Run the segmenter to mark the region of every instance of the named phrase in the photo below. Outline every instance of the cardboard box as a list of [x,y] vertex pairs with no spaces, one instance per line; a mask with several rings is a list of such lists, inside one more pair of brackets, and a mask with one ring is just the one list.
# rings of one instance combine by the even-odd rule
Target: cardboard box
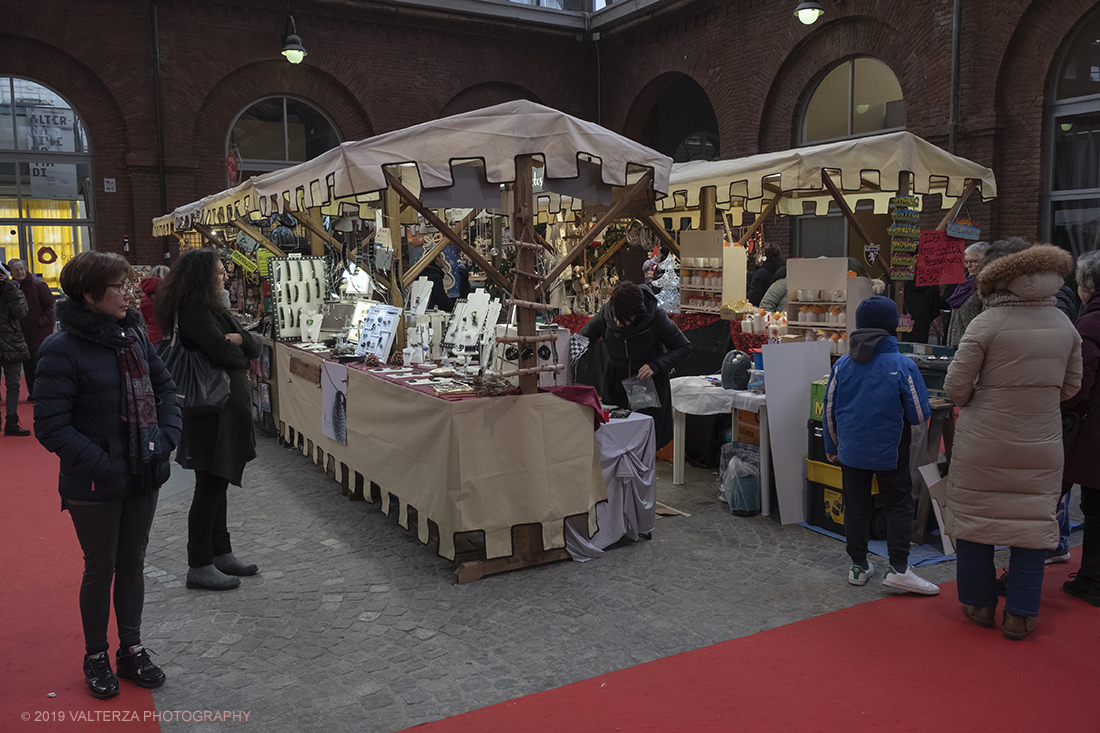
[[735,410],[735,416],[733,426],[734,438],[736,442],[746,443],[758,446],[760,445],[760,419],[758,413],[745,410]]
[[808,483],[810,506],[809,523],[840,535],[845,536],[844,526],[843,496],[841,491],[824,485],[820,483],[810,481]]
[[828,379],[823,379],[811,383],[811,409],[810,418],[819,422],[823,420],[824,402]]

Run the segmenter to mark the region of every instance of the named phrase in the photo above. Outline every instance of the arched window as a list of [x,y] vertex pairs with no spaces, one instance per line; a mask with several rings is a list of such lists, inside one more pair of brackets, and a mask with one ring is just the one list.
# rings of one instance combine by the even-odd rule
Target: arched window
[[1068,49],[1059,67],[1053,89],[1053,98],[1049,106],[1048,128],[1052,137],[1047,231],[1050,241],[1078,255],[1083,252],[1100,248],[1100,12],[1082,27]]
[[92,193],[92,162],[86,128],[78,113],[55,91],[29,79],[0,76],[0,256],[6,262],[15,258],[26,260],[32,273],[40,276],[52,287],[59,288],[58,277],[62,266],[77,253],[93,247],[94,225]]
[[304,101],[287,97],[270,97],[258,101],[241,112],[233,122],[227,141],[227,154],[235,149],[241,161],[241,180],[263,173],[291,166],[312,159],[341,143],[334,126],[324,113]]
[[830,71],[815,88],[805,108],[800,133],[800,144],[810,144],[889,131],[905,129],[905,104],[900,85],[892,71],[881,61],[868,57],[858,57],[841,63]]

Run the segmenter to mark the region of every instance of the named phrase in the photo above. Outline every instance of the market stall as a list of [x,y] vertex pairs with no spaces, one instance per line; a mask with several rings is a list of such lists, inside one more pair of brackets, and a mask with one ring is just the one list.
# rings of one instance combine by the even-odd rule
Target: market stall
[[[329,212],[376,220],[375,243],[397,250],[388,285],[389,304],[371,303],[368,318],[358,314],[358,357],[373,356],[383,367],[388,355],[411,357],[404,339],[435,330],[446,334],[423,346],[423,356],[439,346],[476,363],[486,381],[516,381],[516,393],[469,399],[455,398],[452,387],[467,374],[460,364],[446,378],[432,374],[417,358],[418,379],[390,380],[384,371],[347,367],[338,403],[328,402],[322,377],[336,365],[330,348],[315,342],[321,314],[309,308],[330,298],[331,272],[308,257],[270,260],[278,338],[276,364],[281,439],[304,450],[348,487],[354,476],[377,487],[383,510],[389,512],[395,497],[402,525],[414,516],[421,541],[438,536],[440,555],[456,559],[455,536],[483,532],[484,559],[455,573],[460,580],[563,557],[565,517],[587,514],[589,535],[596,532],[596,505],[607,498],[591,407],[537,391],[542,375],[562,373],[567,353],[548,362],[540,352],[557,353],[558,334],[538,329],[536,316],[553,309],[543,301],[551,286],[610,222],[624,215],[647,215],[666,188],[670,159],[591,123],[530,102],[520,100],[341,145],[306,163],[264,175],[179,209],[153,222],[156,235],[234,225],[272,253],[279,247],[254,226],[255,217],[292,214],[315,236],[319,251],[347,248],[318,222]],[[449,321],[432,322],[415,293],[420,267],[401,272],[400,240],[390,228],[400,222],[398,199],[430,224],[435,234],[420,262],[430,262],[447,242],[454,245],[505,293],[502,302],[477,293],[458,303]],[[564,255],[536,266],[543,247],[534,236],[535,200],[532,175],[541,168],[545,186],[569,189],[574,198],[596,201],[586,209],[598,220]],[[496,209],[509,216],[517,261],[509,279],[458,233],[479,209]],[[491,370],[486,348],[515,345],[512,365]],[[203,235],[214,246],[232,246],[214,231]],[[504,321],[515,325],[492,336],[497,314]],[[457,226],[448,222],[447,209],[464,212]],[[459,382],[458,393],[473,391]]]

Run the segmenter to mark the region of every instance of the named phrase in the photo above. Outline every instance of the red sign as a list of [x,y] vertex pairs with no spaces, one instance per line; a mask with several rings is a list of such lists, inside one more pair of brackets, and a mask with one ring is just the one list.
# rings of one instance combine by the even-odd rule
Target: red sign
[[915,286],[924,286],[962,283],[965,279],[965,270],[963,262],[964,250],[964,240],[948,236],[945,231],[936,231],[921,231],[920,236],[915,281]]
[[238,183],[240,173],[239,162],[235,151],[231,150],[228,154],[226,160],[226,170],[229,183],[234,184]]

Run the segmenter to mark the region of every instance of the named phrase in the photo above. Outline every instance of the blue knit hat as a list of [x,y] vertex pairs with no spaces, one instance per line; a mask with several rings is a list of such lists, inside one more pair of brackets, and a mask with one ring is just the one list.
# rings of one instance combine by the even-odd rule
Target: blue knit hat
[[885,330],[893,336],[896,332],[899,322],[897,307],[893,300],[879,295],[874,295],[862,301],[855,311],[856,325],[857,329],[872,328],[877,328]]

